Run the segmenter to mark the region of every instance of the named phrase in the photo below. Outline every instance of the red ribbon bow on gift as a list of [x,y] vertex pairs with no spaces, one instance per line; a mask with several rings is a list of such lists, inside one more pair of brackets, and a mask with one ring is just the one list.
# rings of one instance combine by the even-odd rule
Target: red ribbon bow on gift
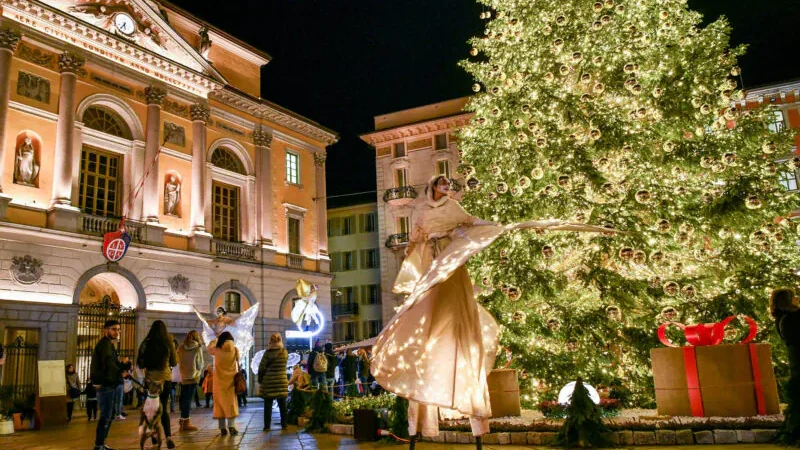
[[[675,322],[667,322],[659,326],[658,331],[658,337],[661,343],[670,347],[680,347],[670,341],[666,335],[666,330],[668,326],[673,325],[683,330],[689,346],[711,346],[721,344],[724,338],[725,327],[738,316],[731,316],[718,323],[709,323],[693,325],[686,325]],[[750,342],[755,338],[757,331],[757,324],[753,319],[747,316],[740,316],[749,324],[749,333],[739,344],[746,344]]]

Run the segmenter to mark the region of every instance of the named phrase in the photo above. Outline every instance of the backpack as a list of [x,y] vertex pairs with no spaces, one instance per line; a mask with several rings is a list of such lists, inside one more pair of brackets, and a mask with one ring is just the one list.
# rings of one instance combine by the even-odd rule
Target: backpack
[[323,373],[327,371],[327,359],[324,353],[320,352],[316,354],[313,364],[313,369],[317,372],[321,372]]

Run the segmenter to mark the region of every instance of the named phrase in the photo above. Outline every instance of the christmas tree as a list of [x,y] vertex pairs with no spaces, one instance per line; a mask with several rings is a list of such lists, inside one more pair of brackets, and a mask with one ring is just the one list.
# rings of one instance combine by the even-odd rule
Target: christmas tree
[[[687,9],[686,0],[485,0],[486,35],[472,39],[471,57],[462,64],[475,78],[475,95],[468,106],[475,118],[460,134],[461,173],[468,188],[462,203],[471,214],[503,223],[555,218],[606,226],[626,232],[614,235],[514,232],[471,260],[470,271],[484,292],[479,298],[503,324],[501,342],[514,353],[513,366],[528,373],[521,382],[522,399],[529,403],[552,397],[563,385],[581,375],[589,384],[607,386],[626,403],[641,406],[654,404],[649,349],[658,346],[656,327],[667,320],[686,323],[715,322],[733,314],[747,314],[760,322],[760,340],[776,339],[767,309],[769,289],[797,284],[797,228],[786,218],[798,205],[797,197],[781,185],[779,176],[800,166],[800,158],[792,157],[789,131],[774,132],[766,128],[771,109],[744,109],[737,60],[746,49],[729,47],[730,28],[724,17],[702,27],[700,14]],[[727,341],[734,342],[740,329],[729,327]]]

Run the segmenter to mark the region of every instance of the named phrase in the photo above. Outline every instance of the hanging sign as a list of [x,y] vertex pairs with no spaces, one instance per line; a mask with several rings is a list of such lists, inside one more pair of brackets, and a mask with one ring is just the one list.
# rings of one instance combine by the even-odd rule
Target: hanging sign
[[122,226],[119,230],[107,233],[104,235],[103,248],[103,255],[109,262],[118,262],[125,256],[131,241],[131,236]]

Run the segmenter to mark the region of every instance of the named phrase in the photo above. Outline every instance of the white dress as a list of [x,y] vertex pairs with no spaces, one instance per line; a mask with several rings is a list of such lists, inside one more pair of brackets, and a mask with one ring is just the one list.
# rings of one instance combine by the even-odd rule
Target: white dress
[[[434,264],[437,256],[462,251],[479,250],[484,247],[469,249],[473,241],[464,238],[464,231],[484,229],[495,237],[503,232],[503,226],[472,227],[475,218],[466,213],[457,201],[444,197],[437,202],[430,199],[415,212],[417,219],[411,240],[413,247],[403,264],[394,286],[395,292],[411,294],[406,302],[378,337],[373,350],[372,373],[378,383],[387,390],[409,399],[409,434],[414,435],[418,430],[427,436],[438,436],[438,407],[453,409],[471,418],[473,432],[477,437],[488,432],[488,419],[491,414],[486,374],[492,369],[497,348],[498,326],[493,317],[475,301],[472,284],[464,264],[469,257],[448,259],[454,264]],[[419,283],[425,280],[434,280],[434,283]]]

